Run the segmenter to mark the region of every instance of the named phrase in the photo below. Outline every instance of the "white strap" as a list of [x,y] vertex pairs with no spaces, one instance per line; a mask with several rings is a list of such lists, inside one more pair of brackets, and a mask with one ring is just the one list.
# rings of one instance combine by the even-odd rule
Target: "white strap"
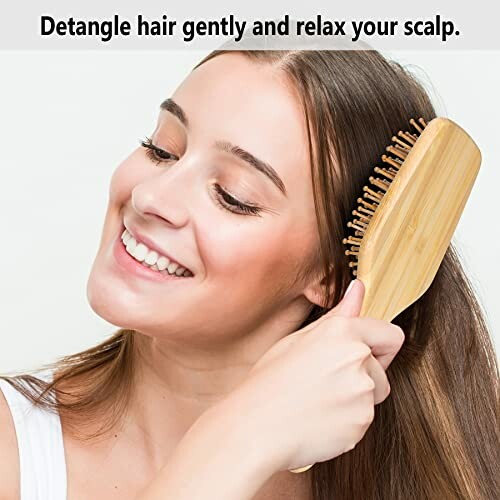
[[[35,407],[31,402],[4,380],[0,379],[0,388],[3,392],[12,413],[18,445],[20,464],[20,484],[21,500],[66,500],[66,467],[62,431],[59,415],[53,414],[45,410]],[[51,380],[52,374],[48,372],[40,372],[35,375],[46,380]]]

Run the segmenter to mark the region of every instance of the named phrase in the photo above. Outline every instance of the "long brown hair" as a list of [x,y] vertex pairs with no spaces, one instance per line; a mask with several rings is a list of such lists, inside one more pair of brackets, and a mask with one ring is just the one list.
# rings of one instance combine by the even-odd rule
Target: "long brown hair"
[[[490,499],[499,497],[500,446],[498,419],[498,365],[493,345],[480,307],[454,248],[450,245],[436,276],[427,292],[393,321],[404,329],[405,343],[387,371],[391,387],[391,395],[375,408],[375,418],[364,437],[353,450],[326,462],[317,463],[309,473],[313,500],[342,499]],[[436,116],[428,95],[413,75],[398,63],[386,59],[375,50],[360,51],[242,51],[254,64],[271,64],[283,71],[298,91],[308,127],[309,150],[320,243],[316,260],[324,271],[326,288],[333,282],[333,296],[326,298],[324,305],[338,303],[351,278],[342,240],[359,193],[394,132],[407,129],[409,118],[422,116],[427,122]],[[112,337],[95,347],[63,358],[46,366],[57,370],[54,381],[48,384],[28,374],[6,379],[36,404],[69,416],[91,418],[101,423],[99,431],[88,437],[96,437],[114,426],[125,412],[133,387],[134,331],[120,329]],[[324,314],[328,307],[315,306],[302,325],[306,325]],[[60,382],[80,380],[71,393],[60,390]],[[197,66],[227,51],[218,50],[209,54]],[[58,397],[49,397],[53,388]]]

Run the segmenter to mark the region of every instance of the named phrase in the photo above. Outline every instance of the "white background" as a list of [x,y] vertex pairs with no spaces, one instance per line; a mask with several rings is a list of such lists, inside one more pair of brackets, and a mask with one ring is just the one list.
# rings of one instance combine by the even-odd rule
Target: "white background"
[[[106,205],[109,180],[114,169],[155,126],[159,104],[172,93],[196,62],[207,52],[184,51],[160,53],[122,52],[0,52],[0,219],[2,235],[0,247],[0,290],[1,324],[0,373],[36,368],[41,364],[95,344],[117,330],[92,312],[86,298],[86,281],[98,246]],[[482,167],[454,238],[474,287],[485,310],[498,352],[500,345],[500,313],[499,309],[500,247],[497,205],[500,176],[498,172],[500,52],[395,52],[386,54],[408,65],[427,86],[440,114],[455,120],[474,138],[482,152]]]

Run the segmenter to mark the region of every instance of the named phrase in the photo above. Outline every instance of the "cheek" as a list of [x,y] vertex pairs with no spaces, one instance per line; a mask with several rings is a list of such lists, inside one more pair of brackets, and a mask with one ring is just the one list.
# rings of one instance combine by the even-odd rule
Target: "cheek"
[[120,220],[122,219],[121,210],[126,202],[130,197],[131,192],[135,185],[143,179],[147,168],[144,163],[140,158],[140,151],[133,151],[114,171],[110,180],[108,192],[108,202],[101,235],[101,239],[98,252],[116,236],[116,232],[121,223]]
[[232,287],[240,285],[249,288],[255,286],[260,287],[269,285],[273,287],[288,277],[296,268],[305,254],[306,249],[301,239],[294,236],[288,228],[276,227],[276,220],[273,224],[260,221],[227,224],[214,227],[212,231],[204,232],[200,242],[200,251],[206,266],[207,278],[219,281],[221,279],[230,283]]

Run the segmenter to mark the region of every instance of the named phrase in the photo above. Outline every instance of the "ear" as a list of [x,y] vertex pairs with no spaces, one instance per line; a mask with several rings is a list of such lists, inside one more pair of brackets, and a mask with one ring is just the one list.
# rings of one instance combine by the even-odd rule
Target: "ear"
[[[303,294],[310,302],[319,306],[324,307],[325,305],[326,295],[327,289],[324,276],[320,275],[311,280],[310,284],[303,290]],[[334,283],[333,279],[330,288],[330,297],[332,297],[334,292]]]

